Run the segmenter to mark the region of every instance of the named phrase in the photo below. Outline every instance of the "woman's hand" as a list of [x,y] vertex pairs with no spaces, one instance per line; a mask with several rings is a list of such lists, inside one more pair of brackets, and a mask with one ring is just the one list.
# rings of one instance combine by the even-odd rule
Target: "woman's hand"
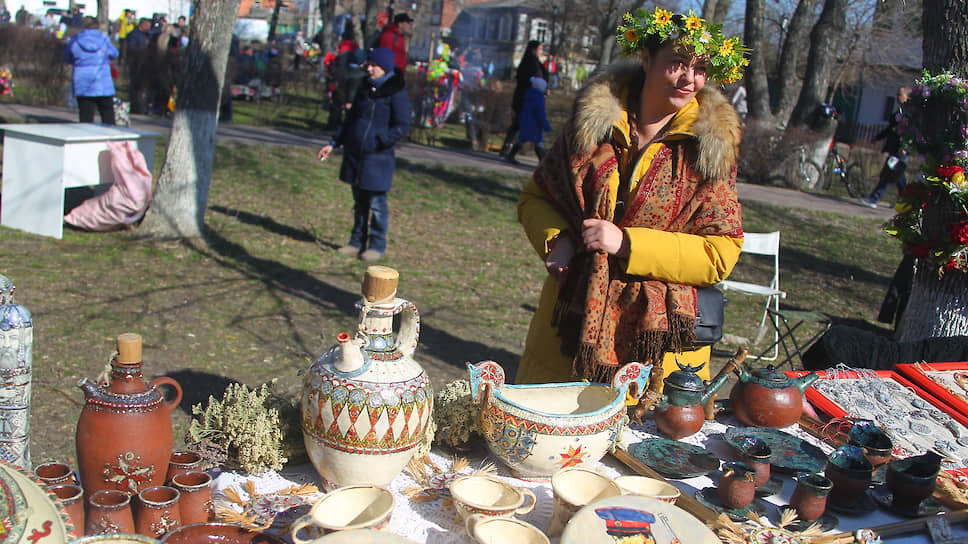
[[333,149],[332,145],[327,144],[322,147],[318,152],[317,156],[320,161],[325,161],[328,157]]
[[555,239],[546,259],[546,270],[559,284],[563,284],[567,276],[569,264],[575,254],[575,247],[574,243],[569,235],[562,233]]
[[621,257],[627,257],[629,253],[629,243],[623,230],[611,222],[599,219],[585,219],[583,223],[582,238],[585,249],[592,251],[604,251],[609,254]]

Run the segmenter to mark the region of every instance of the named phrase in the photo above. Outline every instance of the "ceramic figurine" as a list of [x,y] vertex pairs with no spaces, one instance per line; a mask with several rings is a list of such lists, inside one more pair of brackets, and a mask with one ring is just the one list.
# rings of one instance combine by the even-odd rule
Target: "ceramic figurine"
[[0,445],[0,458],[22,468],[29,470],[31,466],[29,450],[29,415],[31,391],[33,324],[31,313],[24,307],[16,303],[14,299],[15,287],[9,279],[0,274],[0,381]]
[[[78,384],[85,394],[85,404],[78,422],[76,437],[77,458],[82,483],[87,497],[100,490],[119,490],[134,495],[144,488],[164,485],[172,449],[172,436],[171,414],[182,398],[182,390],[178,383],[170,377],[158,377],[148,383],[143,382],[142,339],[139,334],[125,333],[117,337],[118,352],[111,362],[110,383],[100,384],[84,378]],[[166,400],[157,388],[163,385],[171,386],[176,393],[171,400]]]
[[757,427],[780,428],[795,424],[800,417],[803,409],[803,391],[819,378],[818,374],[813,372],[798,378],[793,378],[777,371],[773,365],[749,371],[742,364],[734,369],[740,380],[733,388],[730,397],[735,417],[745,425]]
[[[381,266],[370,266],[364,278],[359,331],[354,338],[344,333],[338,338],[339,344],[325,353],[314,362],[306,374],[302,397],[302,427],[307,451],[317,471],[333,487],[357,484],[388,485],[412,458],[415,449],[423,439],[431,414],[434,395],[427,374],[413,358],[419,335],[419,313],[411,302],[395,297],[399,276],[397,270]],[[394,316],[400,314],[400,330],[395,334],[393,328]]]
[[560,469],[599,461],[614,445],[617,434],[626,421],[626,393],[633,382],[643,392],[651,370],[651,364],[630,363],[619,369],[611,384],[579,382],[523,385],[506,385],[503,368],[492,360],[468,365],[472,398],[481,405],[481,429],[490,450],[519,476],[534,477],[549,477]]

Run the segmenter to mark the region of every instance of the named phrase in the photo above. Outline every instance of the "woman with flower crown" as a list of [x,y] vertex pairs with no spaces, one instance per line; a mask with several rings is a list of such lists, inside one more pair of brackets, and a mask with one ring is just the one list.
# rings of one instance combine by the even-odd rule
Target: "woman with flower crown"
[[638,56],[637,62],[614,65],[593,80],[578,94],[569,122],[518,198],[518,217],[548,272],[538,309],[532,321],[516,379],[517,383],[570,382],[574,377],[607,382],[619,366],[630,361],[653,362],[666,373],[676,369],[674,354],[684,364],[708,363],[710,348],[693,349],[697,286],[710,286],[728,277],[738,258],[743,242],[741,215],[735,186],[736,162],[741,135],[739,116],[720,91],[706,85],[707,79],[722,83],[737,81],[746,62],[739,38],[724,38],[718,25],[709,25],[690,11],[688,15],[674,15],[660,8],[626,15],[616,37],[625,54]]

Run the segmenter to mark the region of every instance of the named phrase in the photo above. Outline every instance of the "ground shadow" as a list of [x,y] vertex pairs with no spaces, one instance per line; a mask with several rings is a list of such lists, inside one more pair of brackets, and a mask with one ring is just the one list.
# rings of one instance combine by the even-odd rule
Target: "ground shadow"
[[166,375],[178,382],[182,389],[183,395],[178,407],[188,415],[192,415],[192,406],[199,404],[207,404],[209,396],[221,397],[223,393],[230,384],[237,383],[239,381],[224,376],[190,370],[179,370]]
[[279,223],[272,218],[222,206],[210,206],[208,209],[236,219],[241,222],[252,225],[259,226],[270,232],[281,235],[294,240],[308,242],[318,242],[316,236],[304,230],[295,228]]
[[511,202],[517,202],[520,190],[520,185],[507,185],[494,182],[491,176],[482,177],[472,172],[450,169],[446,168],[442,165],[433,165],[398,158],[398,165],[412,173],[429,176],[448,184],[468,189],[482,195],[496,198]]

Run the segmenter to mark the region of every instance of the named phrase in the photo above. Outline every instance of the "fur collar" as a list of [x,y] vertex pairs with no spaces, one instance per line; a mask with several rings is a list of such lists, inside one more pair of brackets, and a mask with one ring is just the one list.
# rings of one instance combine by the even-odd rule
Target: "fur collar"
[[[570,123],[574,127],[573,151],[585,154],[610,139],[614,122],[625,111],[627,98],[634,92],[638,92],[642,73],[640,63],[625,62],[610,66],[582,89],[576,99]],[[698,155],[693,168],[704,179],[729,176],[737,160],[741,135],[740,119],[723,94],[708,84],[698,95],[699,109],[698,117],[691,129],[695,137]]]

